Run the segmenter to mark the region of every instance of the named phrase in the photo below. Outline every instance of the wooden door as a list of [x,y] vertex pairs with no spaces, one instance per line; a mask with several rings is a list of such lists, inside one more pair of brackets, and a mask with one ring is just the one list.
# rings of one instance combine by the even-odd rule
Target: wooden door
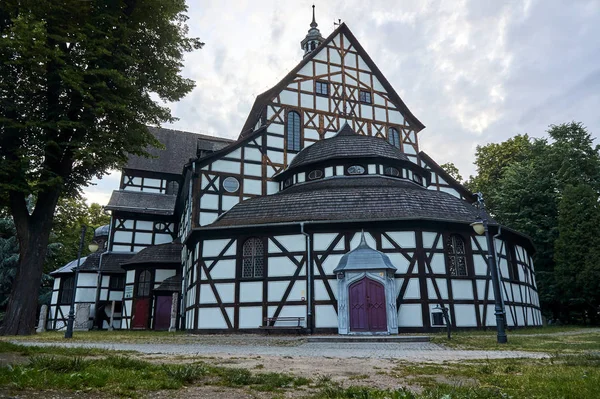
[[367,311],[366,292],[367,287],[366,278],[364,278],[357,282],[356,282],[349,287],[349,296],[350,318],[350,330],[358,332],[369,331],[369,327]]
[[150,298],[147,297],[143,298],[139,298],[134,301],[134,310],[133,317],[132,328],[137,329],[144,329],[148,328]]
[[382,284],[367,278],[367,309],[369,324],[369,331],[387,331],[386,305],[385,294],[385,290]]
[[170,326],[172,303],[172,295],[162,295],[156,297],[156,305],[154,323],[154,330],[168,330]]
[[386,303],[385,296],[385,290],[382,284],[365,277],[359,281],[352,284],[349,288],[350,326],[350,331],[357,332],[368,332],[387,331]]

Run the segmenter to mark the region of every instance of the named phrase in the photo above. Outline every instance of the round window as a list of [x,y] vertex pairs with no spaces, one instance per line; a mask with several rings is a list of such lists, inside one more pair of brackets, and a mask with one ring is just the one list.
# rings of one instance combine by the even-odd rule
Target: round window
[[347,168],[347,173],[351,175],[355,175],[364,174],[365,172],[365,168],[359,165],[354,165]]
[[225,191],[232,193],[236,192],[239,190],[240,186],[239,182],[235,177],[231,177],[231,176],[224,179],[222,184]]
[[312,170],[308,175],[308,180],[312,180],[319,179],[323,177],[323,171],[321,170]]
[[400,176],[400,172],[397,168],[393,167],[386,167],[384,170],[384,174],[389,176],[398,177]]
[[284,188],[290,187],[293,183],[293,176],[290,177],[284,181],[284,185],[283,183]]

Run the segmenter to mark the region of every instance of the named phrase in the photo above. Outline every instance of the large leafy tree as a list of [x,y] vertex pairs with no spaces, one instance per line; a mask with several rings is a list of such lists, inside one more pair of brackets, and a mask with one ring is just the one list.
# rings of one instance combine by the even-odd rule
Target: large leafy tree
[[[98,203],[93,203],[88,206],[83,198],[73,197],[60,199],[56,208],[50,240],[51,242],[60,244],[60,250],[51,258],[46,261],[44,271],[49,272],[61,267],[77,257],[80,242],[81,226],[84,225],[90,226],[86,233],[86,242],[91,242],[94,234],[94,228],[110,223],[110,216],[104,213],[102,208]],[[87,255],[87,246],[83,247],[83,255]]]
[[[0,200],[9,207],[15,223],[19,245],[19,265],[1,334],[30,334],[34,327],[36,303],[37,293],[56,206],[60,197],[72,195],[93,178],[123,164],[129,154],[144,155],[148,145],[159,145],[146,126],[174,120],[168,108],[159,104],[158,100],[177,101],[193,88],[193,82],[180,76],[184,53],[201,47],[202,43],[197,39],[187,37],[185,0],[102,0],[90,1],[68,0],[5,0],[0,3]],[[27,210],[26,201],[29,196],[36,199],[32,211]]]
[[595,313],[600,305],[596,288],[600,286],[600,262],[596,261],[596,254],[600,254],[597,229],[592,226],[598,226],[598,196],[600,192],[600,147],[593,144],[593,139],[581,123],[574,122],[550,127],[547,138],[531,140],[525,136],[518,136],[503,143],[478,147],[477,165],[479,174],[468,183],[471,188],[481,190],[492,205],[490,209],[497,220],[530,236],[536,247],[535,264],[542,307],[551,312],[553,317],[569,321],[574,311],[581,317],[582,312]]

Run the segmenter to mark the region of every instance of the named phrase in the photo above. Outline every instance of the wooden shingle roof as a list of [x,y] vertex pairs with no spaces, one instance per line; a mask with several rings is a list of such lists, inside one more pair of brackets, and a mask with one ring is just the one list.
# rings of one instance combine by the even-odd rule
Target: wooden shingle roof
[[383,139],[369,136],[365,136],[355,133],[349,125],[345,124],[335,136],[327,139],[321,140],[305,148],[297,154],[289,165],[289,169],[307,165],[331,159],[338,159],[349,158],[349,159],[382,157],[396,160],[409,161],[408,157],[398,149]]
[[148,127],[149,131],[166,147],[162,149],[149,147],[145,150],[154,157],[146,157],[130,155],[127,163],[124,168],[128,170],[149,171],[151,172],[181,175],[184,165],[191,158],[196,158],[198,149],[212,151],[216,151],[225,147],[232,143],[233,140],[189,132],[163,128]]
[[120,190],[114,190],[108,203],[105,207],[106,210],[132,212],[145,214],[162,215],[173,215],[176,201],[176,195],[172,195],[134,191]]
[[[238,204],[224,214],[208,227],[255,225],[275,223],[310,221],[338,221],[420,219],[465,223],[474,222],[478,215],[478,210],[470,204],[445,192],[429,190],[405,180],[377,175],[334,177],[296,185],[273,195],[252,198]],[[489,218],[491,224],[496,223]]]
[[133,256],[133,257],[122,264],[130,266],[136,264],[158,263],[165,264],[173,263],[180,264],[181,262],[181,258],[182,244],[174,242],[169,243],[150,246],[143,249]]

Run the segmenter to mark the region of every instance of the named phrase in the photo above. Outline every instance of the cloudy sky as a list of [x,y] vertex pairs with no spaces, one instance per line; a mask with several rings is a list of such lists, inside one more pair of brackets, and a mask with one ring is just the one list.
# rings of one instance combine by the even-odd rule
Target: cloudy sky
[[[474,174],[473,157],[476,146],[502,141],[520,132],[542,137],[550,124],[573,121],[582,121],[596,138],[600,133],[600,0],[446,1],[320,0],[315,2],[319,27],[325,38],[334,29],[333,22],[340,19],[346,23],[410,109],[427,126],[420,134],[420,147],[439,163],[454,162],[464,177]],[[196,88],[180,102],[170,105],[179,121],[166,127],[231,138],[236,138],[256,96],[275,84],[303,58],[300,43],[309,27],[312,1],[226,0],[188,0],[190,33],[206,42],[205,47],[186,57],[184,75],[196,81]],[[89,202],[107,203],[112,190],[118,188],[119,174],[114,172],[84,191]]]

